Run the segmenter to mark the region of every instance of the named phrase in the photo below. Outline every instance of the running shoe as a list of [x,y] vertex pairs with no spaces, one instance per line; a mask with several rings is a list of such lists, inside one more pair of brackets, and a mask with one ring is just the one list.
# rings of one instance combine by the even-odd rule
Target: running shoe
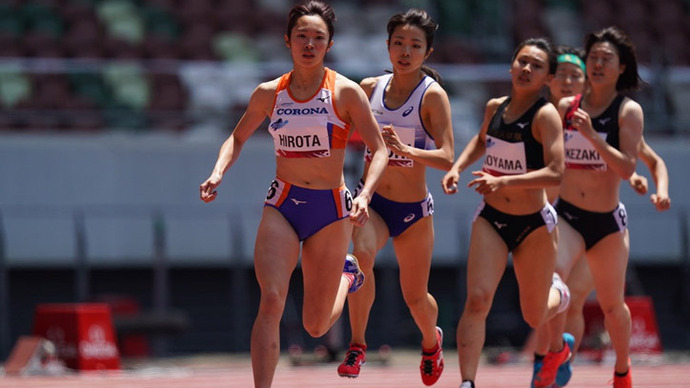
[[542,358],[538,360],[535,359],[533,365],[533,374],[531,382],[531,388],[535,388],[535,380],[537,375],[541,369],[543,362],[543,358]]
[[346,353],[344,361],[339,366],[337,370],[340,377],[357,378],[360,372],[361,366],[365,364],[366,354],[366,345],[355,344],[351,344],[349,349]]
[[629,368],[627,374],[624,376],[619,376],[614,373],[613,384],[613,388],[632,388],[632,381],[631,372],[630,361],[628,362]]
[[562,350],[558,352],[550,352],[544,357],[542,365],[539,371],[535,376],[533,384],[535,388],[546,388],[551,386],[555,382],[557,373],[560,366],[571,358],[571,353],[569,345],[565,342]]
[[436,328],[437,334],[437,346],[436,350],[430,353],[423,351],[420,366],[421,377],[424,384],[428,386],[433,385],[440,377],[444,368],[444,363],[442,347],[443,337],[443,332],[441,328],[437,326]]
[[364,273],[360,270],[357,259],[354,255],[348,253],[346,256],[344,268],[343,273],[349,273],[354,275],[354,279],[351,284],[348,292],[351,293],[355,292],[363,285],[365,278]]
[[[572,376],[572,368],[571,359],[566,360],[558,369],[555,382],[558,388],[566,386]],[[564,342],[568,345],[571,350],[574,349],[575,339],[573,335],[569,333],[563,333],[563,338]]]

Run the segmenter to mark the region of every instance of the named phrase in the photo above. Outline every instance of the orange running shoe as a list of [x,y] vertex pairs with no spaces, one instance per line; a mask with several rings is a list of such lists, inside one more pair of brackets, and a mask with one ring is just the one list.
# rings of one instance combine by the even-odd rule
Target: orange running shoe
[[[617,375],[614,371],[613,386],[615,388],[632,388],[631,366],[628,370],[628,371],[625,376],[621,376]],[[630,362],[629,361],[629,366],[630,366]]]
[[545,356],[541,367],[534,379],[533,384],[535,388],[546,388],[551,386],[555,381],[559,367],[570,359],[572,355],[568,343],[564,342],[564,346],[562,350],[558,352],[550,352]]

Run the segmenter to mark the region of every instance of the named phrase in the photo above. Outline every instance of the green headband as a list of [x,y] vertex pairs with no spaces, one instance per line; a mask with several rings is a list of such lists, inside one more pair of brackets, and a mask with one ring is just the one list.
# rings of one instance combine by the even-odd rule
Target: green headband
[[576,65],[580,67],[585,74],[586,72],[586,68],[584,63],[580,57],[576,55],[567,53],[561,55],[557,57],[557,63],[570,63]]

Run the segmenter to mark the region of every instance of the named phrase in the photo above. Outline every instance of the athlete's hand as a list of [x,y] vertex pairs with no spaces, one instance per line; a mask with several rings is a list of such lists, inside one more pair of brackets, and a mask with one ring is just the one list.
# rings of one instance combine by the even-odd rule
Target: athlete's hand
[[441,183],[444,193],[449,194],[455,194],[458,190],[458,185],[460,174],[455,168],[453,168],[445,174],[442,179]]
[[634,171],[628,181],[630,185],[638,194],[643,195],[647,193],[648,189],[648,181],[645,176],[639,175]]
[[664,211],[669,209],[671,204],[671,199],[667,196],[661,196],[657,194],[652,194],[650,197],[651,202],[655,205],[657,211]]
[[575,128],[584,136],[588,139],[591,139],[596,133],[592,126],[591,118],[587,112],[580,108],[578,108],[574,113],[571,121],[571,125]]
[[352,209],[350,213],[350,221],[356,226],[362,226],[366,223],[369,218],[368,207],[368,202],[364,197],[358,196],[353,199],[353,205]]
[[395,131],[392,125],[387,125],[382,128],[382,135],[385,143],[388,148],[397,155],[405,156],[407,151],[406,150],[408,146],[402,143],[399,137]]
[[486,195],[496,191],[503,186],[504,182],[500,177],[496,177],[483,171],[475,171],[471,174],[478,177],[468,183],[468,187],[476,186],[475,189],[476,192],[482,195]]
[[218,176],[217,174],[212,174],[209,178],[200,185],[200,199],[205,202],[208,203],[214,200],[217,196],[217,192],[216,188],[218,187],[222,180],[222,176]]

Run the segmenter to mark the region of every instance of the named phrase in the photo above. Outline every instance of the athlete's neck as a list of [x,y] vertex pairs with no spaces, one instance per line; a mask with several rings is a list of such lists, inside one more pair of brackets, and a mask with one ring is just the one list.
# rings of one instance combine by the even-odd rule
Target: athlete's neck
[[503,116],[506,121],[510,122],[517,119],[541,98],[541,92],[527,93],[517,93],[516,94],[514,90],[511,95],[511,99],[506,108],[504,112]]
[[611,103],[618,95],[618,91],[614,89],[610,88],[603,89],[597,89],[593,88],[583,96],[583,105],[595,111],[608,107]]
[[405,74],[394,73],[394,74],[389,83],[388,88],[386,91],[386,97],[397,102],[403,103],[410,95],[425,75],[422,71]]
[[294,69],[292,73],[289,87],[294,94],[299,95],[310,95],[316,92],[316,91],[321,84],[325,75],[325,67],[321,66],[321,67]]

